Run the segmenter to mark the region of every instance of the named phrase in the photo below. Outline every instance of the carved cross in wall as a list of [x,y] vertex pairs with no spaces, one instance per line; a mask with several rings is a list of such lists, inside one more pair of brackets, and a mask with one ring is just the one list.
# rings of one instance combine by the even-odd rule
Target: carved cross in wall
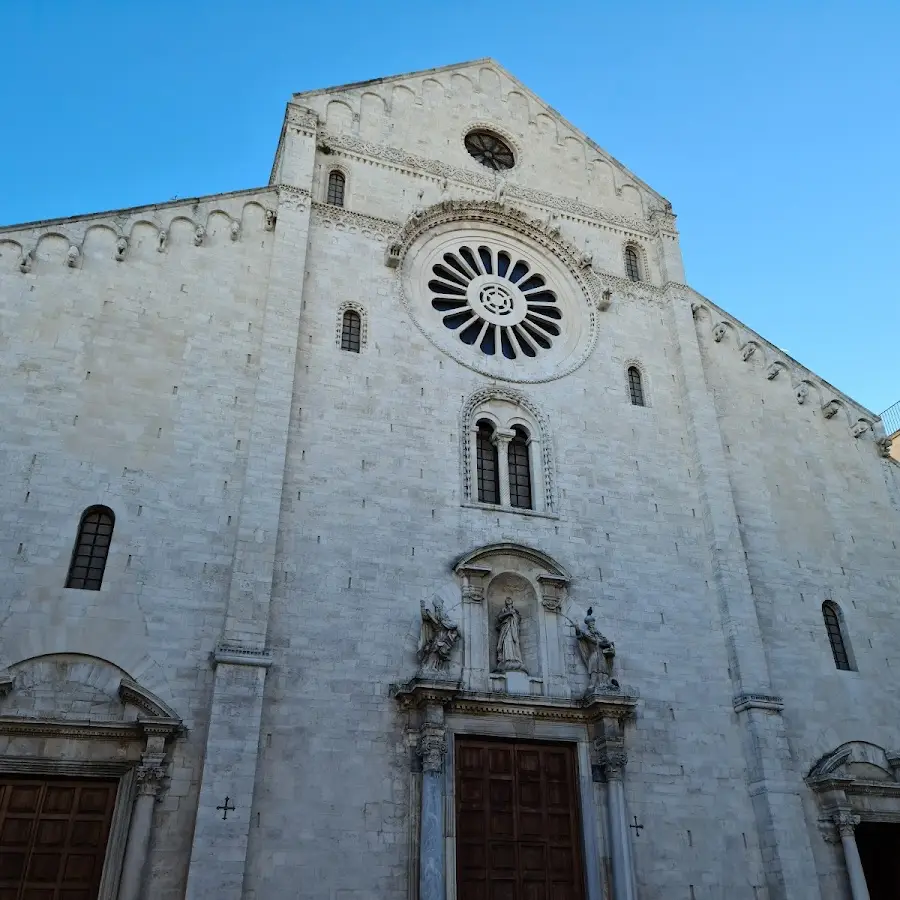
[[629,828],[633,828],[637,837],[639,837],[641,831],[644,827],[643,825],[638,823],[636,816],[634,816],[634,823],[629,825]]
[[225,820],[227,819],[227,813],[236,809],[233,803],[229,805],[230,796],[226,796],[224,804],[216,807],[216,811],[222,811],[223,813],[222,819]]

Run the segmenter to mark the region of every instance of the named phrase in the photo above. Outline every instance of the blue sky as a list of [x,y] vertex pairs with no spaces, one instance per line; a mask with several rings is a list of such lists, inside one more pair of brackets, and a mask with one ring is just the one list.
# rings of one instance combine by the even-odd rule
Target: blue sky
[[897,370],[900,179],[900,3],[785,0],[667,0],[495,3],[406,3],[162,0],[153,3],[49,0],[0,0],[0,57],[7,75],[0,84],[5,126],[0,143],[0,222],[4,225],[262,185],[268,176],[286,102],[292,92],[491,56],[672,202],[678,215],[688,280],[695,288],[876,413],[900,398]]

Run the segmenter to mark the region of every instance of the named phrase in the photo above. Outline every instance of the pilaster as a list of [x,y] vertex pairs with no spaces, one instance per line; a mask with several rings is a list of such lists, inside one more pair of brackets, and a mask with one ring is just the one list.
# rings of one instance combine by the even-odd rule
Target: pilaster
[[280,185],[278,215],[270,219],[274,237],[246,469],[232,564],[232,576],[223,631],[213,659],[215,673],[207,743],[186,893],[189,900],[238,900],[242,895],[248,837],[253,800],[266,669],[273,662],[266,641],[299,340],[298,332],[310,221],[310,190],[315,152],[315,117],[289,106],[276,169],[284,183]]
[[419,857],[419,900],[445,900],[446,890],[444,819],[444,765],[447,749],[443,706],[439,703],[429,703],[424,710],[425,721],[422,726],[417,750],[422,762],[422,776]]
[[756,820],[770,900],[797,900],[818,897],[816,872],[800,797],[802,783],[789,769],[790,754],[781,714],[783,703],[771,688],[766,657],[737,518],[721,433],[712,395],[708,387],[689,299],[671,285],[668,290],[673,331],[681,365],[676,367],[680,377],[689,448],[698,485],[699,502],[709,555],[710,585],[716,597],[726,645],[729,671],[734,693],[734,709],[740,725],[748,776],[748,788]]
[[839,833],[844,852],[853,900],[870,900],[868,889],[855,838],[855,829],[860,821],[860,817],[852,814],[848,811],[839,811],[833,815],[832,819]]

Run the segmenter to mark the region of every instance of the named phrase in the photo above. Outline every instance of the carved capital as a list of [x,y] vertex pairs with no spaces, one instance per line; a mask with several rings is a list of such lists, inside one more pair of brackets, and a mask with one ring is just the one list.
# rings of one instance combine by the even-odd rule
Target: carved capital
[[138,792],[139,795],[147,795],[157,797],[161,792],[166,774],[165,767],[161,765],[147,764],[142,764],[137,768],[136,773]]
[[446,737],[444,728],[438,725],[427,723],[421,729],[417,751],[422,761],[423,771],[430,772],[439,772],[443,770],[444,759],[447,749]]
[[832,819],[841,837],[853,835],[856,827],[860,822],[860,817],[849,812],[841,810],[832,815]]
[[463,586],[462,593],[462,598],[463,602],[480,603],[484,600],[484,593],[481,587],[471,585]]
[[597,755],[597,761],[604,775],[607,780],[623,780],[627,761],[627,753],[622,746],[611,746],[602,740],[596,740],[594,744]]

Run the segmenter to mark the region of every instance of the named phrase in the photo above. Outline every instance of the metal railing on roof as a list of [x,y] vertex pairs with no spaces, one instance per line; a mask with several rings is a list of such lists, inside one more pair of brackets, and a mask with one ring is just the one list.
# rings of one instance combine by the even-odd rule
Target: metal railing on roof
[[900,400],[879,415],[883,423],[886,435],[891,436],[900,430]]

